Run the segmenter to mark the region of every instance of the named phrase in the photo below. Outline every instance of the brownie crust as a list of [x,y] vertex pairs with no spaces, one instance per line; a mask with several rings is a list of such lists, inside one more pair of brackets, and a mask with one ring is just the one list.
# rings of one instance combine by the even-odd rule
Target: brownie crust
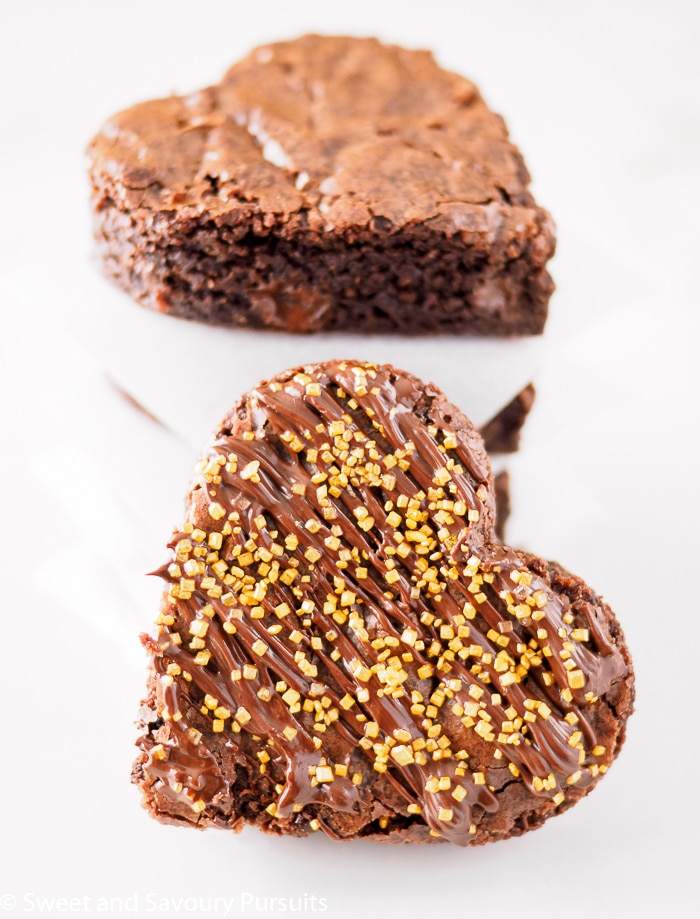
[[494,483],[482,440],[469,421],[437,388],[391,367],[343,361],[295,368],[252,390],[232,409],[201,458],[187,503],[184,525],[172,536],[169,561],[157,573],[167,582],[156,637],[142,637],[153,663],[133,773],[150,814],[166,823],[240,830],[247,822],[271,833],[301,836],[320,830],[333,839],[365,838],[403,843],[447,841],[466,847],[521,834],[573,805],[595,786],[619,752],[634,699],[633,665],[619,625],[610,607],[585,583],[556,564],[500,545],[495,536]]
[[541,333],[553,284],[545,266],[555,249],[552,220],[530,194],[528,172],[500,117],[489,110],[472,82],[438,67],[430,53],[379,44],[378,40],[311,35],[259,48],[229,70],[221,83],[193,94],[141,103],[109,119],[88,148],[97,245],[106,274],[144,305],[178,316],[221,325],[265,327],[304,332],[326,329],[408,333],[453,332],[507,336]]

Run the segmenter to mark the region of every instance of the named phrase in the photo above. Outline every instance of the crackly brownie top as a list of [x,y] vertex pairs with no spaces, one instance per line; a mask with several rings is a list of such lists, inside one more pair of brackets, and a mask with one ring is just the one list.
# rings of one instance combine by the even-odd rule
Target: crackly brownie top
[[323,806],[341,812],[371,806],[368,777],[381,772],[404,799],[407,814],[424,821],[435,835],[465,846],[476,832],[473,807],[498,812],[498,789],[517,780],[541,803],[557,807],[572,790],[586,789],[606,770],[614,752],[599,742],[595,712],[601,697],[630,672],[611,620],[591,591],[574,598],[556,590],[523,556],[495,542],[492,477],[481,439],[467,419],[435,387],[388,366],[342,361],[297,368],[256,388],[231,412],[199,463],[184,526],[173,536],[170,561],[159,572],[169,585],[153,650],[160,716],[171,726],[168,742],[145,741],[146,771],[162,784],[162,794],[197,813],[230,799],[231,788],[211,745],[214,737],[269,780],[268,797],[261,804],[273,820],[295,820],[312,804],[309,829],[324,829]]
[[528,189],[529,178],[521,156],[509,140],[503,120],[488,109],[473,83],[438,67],[430,53],[383,45],[375,39],[308,36],[259,48],[229,70],[220,84],[184,97],[174,97],[139,104],[110,119],[91,143],[92,167],[111,188],[111,194],[129,207],[235,214],[241,208],[283,217],[302,212],[310,225],[366,225],[371,219],[382,218],[395,227],[430,219],[443,228],[485,233],[498,221],[499,207],[535,207]]

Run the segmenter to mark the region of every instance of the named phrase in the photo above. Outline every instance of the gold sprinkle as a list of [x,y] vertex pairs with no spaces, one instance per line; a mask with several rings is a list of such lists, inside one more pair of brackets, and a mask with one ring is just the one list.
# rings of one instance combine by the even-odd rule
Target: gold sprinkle
[[295,690],[290,688],[282,695],[282,699],[290,706],[294,705],[298,702],[300,698],[300,694]]
[[406,766],[415,762],[413,752],[410,747],[403,745],[396,745],[391,750],[391,757],[401,766]]
[[441,467],[443,468],[438,469],[433,478],[433,481],[436,485],[443,486],[452,480],[452,477],[449,471],[446,467]]
[[189,633],[197,637],[202,638],[206,635],[210,624],[205,620],[201,619],[194,619],[189,626]]
[[582,689],[585,685],[585,678],[583,672],[580,670],[571,670],[567,675],[569,685],[571,689]]
[[240,475],[242,479],[246,480],[250,479],[254,481],[257,476],[258,470],[260,466],[260,461],[254,460],[250,462],[241,470]]
[[410,646],[414,646],[417,640],[418,636],[417,632],[414,629],[406,628],[401,636],[401,641]]
[[351,661],[350,669],[353,674],[357,679],[363,682],[369,681],[372,675],[371,671],[358,660]]
[[457,439],[455,433],[447,430],[443,431],[444,438],[443,444],[446,449],[455,449],[458,444]]
[[222,518],[226,513],[224,508],[220,504],[216,502],[211,502],[208,507],[208,513],[214,520],[218,520]]

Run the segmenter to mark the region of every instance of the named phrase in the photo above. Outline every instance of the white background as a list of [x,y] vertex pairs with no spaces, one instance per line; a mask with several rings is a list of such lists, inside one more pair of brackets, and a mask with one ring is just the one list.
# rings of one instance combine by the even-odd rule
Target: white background
[[[98,907],[145,915],[262,915],[263,898],[325,897],[330,917],[427,914],[478,917],[690,916],[697,909],[698,731],[697,587],[698,259],[700,196],[700,4],[693,2],[511,0],[507,2],[149,2],[4,2],[0,27],[1,137],[0,304],[1,479],[0,914],[63,914],[37,898],[78,897],[69,912],[97,915]],[[155,616],[159,587],[143,574],[161,564],[197,449],[233,400],[262,376],[302,360],[344,356],[388,360],[437,381],[478,423],[532,376],[540,393],[517,457],[508,460],[514,486],[510,541],[558,560],[587,579],[614,606],[627,634],[638,674],[638,703],[623,753],[600,788],[571,812],[522,838],[474,850],[331,843],[320,835],[303,841],[168,828],[148,819],[129,780],[135,718],[147,666],[137,638]],[[416,341],[223,332],[148,314],[102,279],[92,257],[83,149],[104,118],[136,101],[207,85],[255,44],[312,31],[364,34],[434,50],[442,64],[472,77],[507,122],[533,173],[535,194],[557,219],[560,246],[553,268],[558,286],[544,339],[517,343],[432,339]],[[117,385],[131,393],[167,425],[157,426],[118,395]]]

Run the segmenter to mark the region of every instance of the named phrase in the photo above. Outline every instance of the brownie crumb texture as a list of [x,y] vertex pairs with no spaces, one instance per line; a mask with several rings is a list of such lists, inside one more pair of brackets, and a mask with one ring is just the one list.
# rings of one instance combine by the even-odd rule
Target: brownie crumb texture
[[524,833],[575,804],[596,785],[619,753],[634,700],[633,668],[619,623],[609,606],[585,583],[556,564],[502,545],[495,535],[495,485],[482,439],[469,421],[435,386],[389,366],[343,361],[297,367],[259,385],[235,404],[198,462],[182,526],[173,534],[160,576],[166,584],[155,635],[142,637],[152,663],[133,774],[150,814],[166,823],[237,830],[250,823],[269,833],[303,836],[319,831],[336,840],[363,837],[387,842],[480,844]]
[[473,82],[438,67],[430,53],[384,45],[373,39],[309,35],[259,48],[231,68],[220,83],[189,95],[141,103],[112,117],[88,145],[95,234],[104,270],[143,305],[177,316],[220,325],[264,327],[299,332],[330,330],[415,333],[435,332],[509,336],[541,333],[553,285],[545,267],[555,248],[551,216],[534,202],[523,157],[510,141],[502,118],[489,110]]

